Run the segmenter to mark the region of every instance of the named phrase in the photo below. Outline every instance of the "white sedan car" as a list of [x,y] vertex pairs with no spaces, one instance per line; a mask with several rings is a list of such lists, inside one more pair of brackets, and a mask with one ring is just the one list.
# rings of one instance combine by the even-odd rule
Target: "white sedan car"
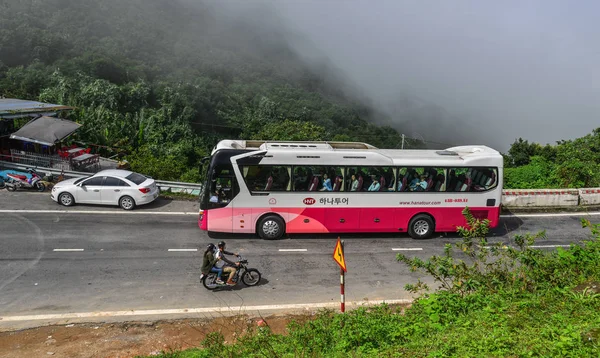
[[113,169],[115,170],[103,170],[89,177],[65,180],[58,183],[52,188],[51,197],[54,201],[66,206],[70,206],[76,203],[86,204],[117,205],[126,210],[132,210],[135,206],[149,203],[155,200],[159,194],[159,189],[156,185],[155,180],[127,170]]

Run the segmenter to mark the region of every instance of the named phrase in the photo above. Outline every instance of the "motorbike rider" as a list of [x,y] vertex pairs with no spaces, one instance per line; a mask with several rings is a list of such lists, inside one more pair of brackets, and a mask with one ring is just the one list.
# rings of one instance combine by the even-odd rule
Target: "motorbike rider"
[[221,277],[223,270],[222,268],[215,267],[215,263],[219,260],[218,259],[215,254],[215,245],[211,243],[207,245],[207,246],[203,256],[203,262],[201,270],[202,274],[206,275],[210,272],[214,272],[217,273],[217,278],[215,282],[218,284],[224,284]]
[[216,254],[217,262],[215,266],[218,268],[222,268],[223,271],[229,273],[228,279],[226,283],[227,285],[232,286],[236,285],[236,282],[233,281],[233,277],[234,277],[237,270],[236,267],[239,266],[239,262],[234,262],[227,259],[224,255],[232,255],[239,256],[238,253],[229,252],[225,250],[226,244],[224,241],[220,241],[217,245],[219,249]]

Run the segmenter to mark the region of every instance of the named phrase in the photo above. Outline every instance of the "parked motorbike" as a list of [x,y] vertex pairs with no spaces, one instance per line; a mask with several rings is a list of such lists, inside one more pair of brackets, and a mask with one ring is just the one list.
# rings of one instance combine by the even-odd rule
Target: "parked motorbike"
[[[240,276],[243,283],[248,286],[255,286],[260,282],[261,278],[261,274],[256,268],[247,268],[248,260],[243,259],[241,256],[238,256],[240,265],[238,266],[235,274],[232,281],[239,283]],[[216,281],[217,277],[217,273],[211,272],[208,275],[201,274],[200,279],[204,287],[209,290],[213,290],[219,287],[225,286],[225,284],[218,284]],[[221,277],[224,282],[228,280],[229,273],[223,272],[222,277]]]
[[46,190],[46,186],[42,181],[42,176],[34,170],[29,168],[27,171],[31,177],[29,178],[25,175],[21,174],[11,173],[6,174],[9,180],[5,182],[5,186],[7,190],[11,191],[15,191],[18,189],[34,189],[39,192],[43,192]]

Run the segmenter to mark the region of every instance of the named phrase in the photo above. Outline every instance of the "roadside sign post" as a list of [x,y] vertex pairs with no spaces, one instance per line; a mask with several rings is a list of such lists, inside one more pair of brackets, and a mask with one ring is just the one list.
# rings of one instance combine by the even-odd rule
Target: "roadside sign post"
[[341,312],[344,313],[345,311],[345,272],[347,271],[346,266],[344,255],[344,241],[338,237],[338,241],[334,250],[333,257],[334,261],[336,261],[340,267],[341,301]]

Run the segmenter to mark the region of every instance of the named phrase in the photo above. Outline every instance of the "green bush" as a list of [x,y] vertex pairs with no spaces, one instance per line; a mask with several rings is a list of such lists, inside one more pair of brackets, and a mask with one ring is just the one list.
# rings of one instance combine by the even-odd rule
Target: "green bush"
[[504,155],[505,161],[505,166],[504,176],[505,188],[516,189],[561,188],[577,188],[596,187],[600,186],[600,127],[586,136],[572,140],[562,141],[553,146],[549,145],[543,146],[520,139],[513,143],[508,153]]
[[559,188],[561,184],[559,179],[557,176],[557,165],[540,156],[535,156],[530,159],[529,164],[523,166],[504,169],[504,188],[511,189],[532,189],[555,188]]

